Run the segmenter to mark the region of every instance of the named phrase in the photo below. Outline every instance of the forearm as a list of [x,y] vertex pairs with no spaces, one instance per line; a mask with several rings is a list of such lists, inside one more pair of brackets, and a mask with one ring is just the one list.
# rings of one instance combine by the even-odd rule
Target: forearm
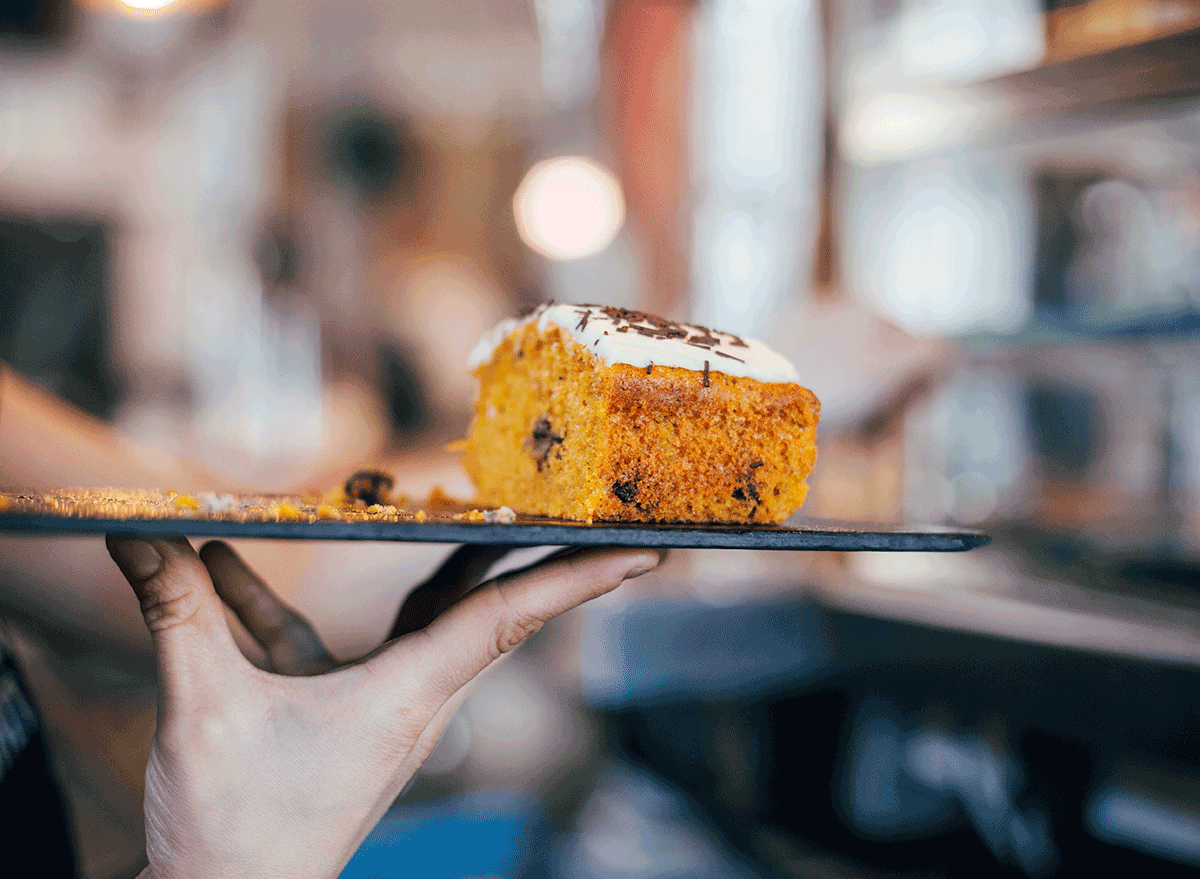
[[216,489],[223,488],[213,476],[168,455],[147,453],[130,445],[104,423],[73,407],[22,378],[5,365],[0,365],[0,485],[36,487],[148,487],[169,481],[172,486],[184,490],[200,487]]
[[[133,446],[104,423],[64,403],[0,364],[0,486],[43,488],[84,487],[173,488],[189,493],[245,489],[184,460]],[[57,539],[0,536],[0,615],[30,621],[45,635],[52,633],[145,652],[150,642],[127,585],[109,559],[100,540],[79,538]],[[295,467],[289,474],[295,485],[272,485],[275,491],[303,485],[332,486],[347,476],[357,461],[371,459],[378,442],[372,429],[347,439],[344,428],[319,469]],[[255,562],[274,569],[281,591],[290,596],[306,556],[290,546],[284,554],[267,542],[251,548]],[[332,403],[335,424],[375,423],[364,415],[366,402]],[[426,478],[430,485],[446,477],[418,456],[416,472],[406,473],[404,479]],[[362,556],[359,549],[345,550],[350,559]],[[346,565],[330,563],[331,568],[343,569]]]
[[[139,453],[102,422],[74,408],[0,365],[0,486],[32,488],[172,485],[186,491],[196,485],[221,488],[205,474],[170,458]],[[148,651],[148,638],[129,589],[98,540],[6,537],[0,538],[0,613],[29,623],[45,635],[58,634],[142,652]]]

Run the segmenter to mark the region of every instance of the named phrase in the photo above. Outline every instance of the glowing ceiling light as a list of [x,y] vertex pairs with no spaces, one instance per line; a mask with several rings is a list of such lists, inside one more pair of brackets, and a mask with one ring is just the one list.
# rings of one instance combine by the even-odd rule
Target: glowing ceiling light
[[170,7],[175,6],[183,0],[117,0],[118,6],[123,7],[125,11],[137,14],[153,13],[165,11]]
[[519,234],[523,242],[538,253],[555,260],[574,260],[602,252],[613,240],[624,223],[625,205],[620,183],[612,172],[592,160],[577,155],[541,161],[528,171],[514,195],[513,208]]

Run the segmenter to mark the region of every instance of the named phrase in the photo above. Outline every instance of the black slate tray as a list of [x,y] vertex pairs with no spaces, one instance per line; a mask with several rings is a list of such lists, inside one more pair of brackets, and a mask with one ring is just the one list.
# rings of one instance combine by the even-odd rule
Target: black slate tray
[[129,533],[152,536],[181,534],[197,538],[253,538],[307,540],[357,540],[529,546],[607,546],[781,550],[943,552],[964,551],[986,544],[990,539],[980,532],[939,526],[863,526],[796,517],[779,526],[753,526],[705,524],[584,523],[522,515],[514,524],[463,521],[437,517],[424,522],[240,521],[206,518],[109,519],[17,513],[0,513],[0,532],[46,535]]

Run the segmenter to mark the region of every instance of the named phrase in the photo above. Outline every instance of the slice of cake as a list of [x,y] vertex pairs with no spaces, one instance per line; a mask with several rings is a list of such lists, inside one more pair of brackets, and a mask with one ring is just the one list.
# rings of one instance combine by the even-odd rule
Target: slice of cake
[[478,489],[477,504],[508,506],[519,512],[581,520],[780,523],[803,503],[816,454],[815,437],[820,402],[799,384],[792,364],[759,342],[609,306],[544,304],[526,317],[504,321],[477,344],[468,361],[481,383],[462,463]]

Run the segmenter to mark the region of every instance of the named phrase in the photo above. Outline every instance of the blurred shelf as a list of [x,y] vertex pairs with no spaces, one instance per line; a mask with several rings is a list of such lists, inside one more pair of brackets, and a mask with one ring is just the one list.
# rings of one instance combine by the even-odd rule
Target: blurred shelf
[[1200,28],[1192,28],[1156,37],[1139,43],[1050,63],[990,80],[988,84],[1026,95],[1031,106],[1042,112],[1072,112],[1123,105],[1143,104],[1174,100],[1200,95]]
[[1156,341],[1189,340],[1200,335],[1200,313],[1182,309],[1177,311],[1148,313],[1129,317],[1113,316],[1107,319],[1097,314],[1087,321],[1078,321],[1052,313],[1037,313],[1026,325],[1011,333],[982,333],[964,337],[961,342],[971,349],[994,348],[1017,348],[1043,346],[1063,347],[1112,343],[1142,344]]
[[[1160,116],[1164,109],[1200,97],[1200,26],[1130,45],[1062,60],[968,84],[939,86],[883,85],[877,93],[860,95],[849,103],[842,115],[841,137],[851,158],[867,165],[906,161],[969,145],[985,146],[1014,145],[1080,129],[1107,127]],[[889,143],[897,128],[893,120],[905,116],[907,110],[917,113],[900,123],[901,137]]]
[[907,564],[898,564],[870,554],[853,558],[846,578],[824,581],[815,588],[818,600],[826,606],[854,613],[1001,638],[1095,652],[1134,659],[1200,667],[1200,590],[1155,596],[1147,590],[1096,588],[1068,577],[1032,570],[1026,557],[1009,547],[983,549],[959,564],[927,555],[910,557]]
[[917,658],[893,647],[860,638],[845,618],[871,619],[992,640],[1004,651],[1032,645],[1198,670],[1200,666],[1200,584],[1188,579],[1200,565],[1145,563],[1140,570],[1113,557],[1102,571],[1085,555],[1052,559],[1053,549],[1030,549],[1029,542],[1007,537],[969,554],[846,554],[844,567],[832,563],[797,575],[793,560],[783,553],[761,554],[763,562],[734,594],[708,588],[669,562],[652,591],[633,592],[589,606],[582,615],[581,671],[584,700],[595,709],[612,710],[731,697],[754,698],[819,684],[830,676],[881,656]]

